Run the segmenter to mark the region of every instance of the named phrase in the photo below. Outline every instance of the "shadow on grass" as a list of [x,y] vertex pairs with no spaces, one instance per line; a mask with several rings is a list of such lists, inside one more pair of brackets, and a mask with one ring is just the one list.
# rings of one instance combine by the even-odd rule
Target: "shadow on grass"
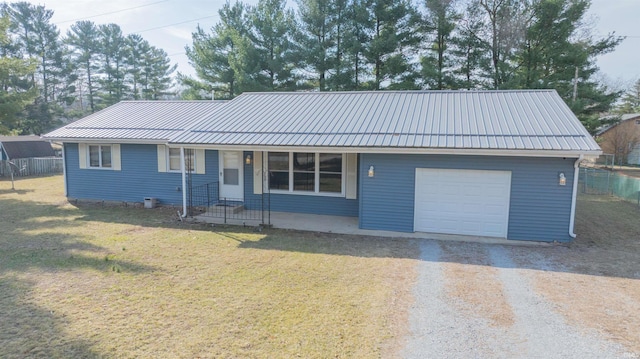
[[133,273],[150,271],[155,268],[120,260],[113,260],[109,263],[94,256],[89,256],[83,253],[90,252],[108,255],[109,250],[90,242],[93,238],[88,235],[75,235],[63,230],[67,228],[71,229],[83,225],[82,221],[78,221],[78,216],[82,217],[83,212],[72,208],[63,208],[53,205],[40,204],[32,202],[3,199],[0,203],[0,213],[3,213],[3,229],[0,233],[0,257],[4,257],[0,264],[0,274],[6,270],[19,271],[35,268],[42,270],[50,270],[88,268],[99,270],[106,270],[115,264]]
[[[447,255],[439,258],[437,262],[448,262],[469,265],[504,267],[503,263],[484,263],[475,254],[489,251],[491,247],[504,246],[514,259],[515,268],[545,271],[573,273],[586,275],[636,279],[640,279],[640,224],[639,216],[640,210],[633,204],[609,198],[595,198],[582,196],[578,204],[576,227],[578,238],[571,244],[544,246],[530,246],[508,245],[446,241],[438,242],[439,246],[446,249]],[[239,248],[285,251],[294,251],[323,254],[368,257],[386,257],[416,259],[420,259],[420,252],[417,244],[421,241],[430,241],[430,239],[385,238],[349,235],[326,234],[296,231],[266,230],[265,237],[257,241],[239,241]]]
[[[519,258],[538,258],[534,260],[516,261],[517,268],[636,279],[640,278],[640,241],[634,239],[640,238],[640,223],[637,219],[640,211],[632,204],[608,198],[581,196],[578,205],[576,224],[577,239],[572,244],[545,247],[529,246],[506,246],[510,253]],[[81,220],[138,225],[147,227],[176,228],[210,231],[237,241],[240,248],[366,257],[420,259],[419,239],[394,238],[310,232],[290,230],[265,229],[261,240],[246,240],[241,233],[253,232],[254,228],[229,225],[217,226],[179,222],[174,208],[144,209],[140,208],[104,207],[98,204],[82,204],[77,206],[82,214]],[[498,244],[463,243],[457,242],[439,242],[447,244],[447,250],[455,252],[446,258],[441,258],[440,262],[452,262],[479,266],[478,260],[467,255],[469,247],[484,251]]]
[[156,269],[151,267],[129,261],[109,258],[109,250],[93,243],[90,235],[79,234],[75,229],[85,224],[75,218],[83,212],[76,209],[13,199],[0,198],[0,210],[2,225],[0,235],[0,358],[40,357],[44,358],[61,357],[102,357],[92,349],[92,343],[86,339],[69,336],[65,330],[69,324],[66,318],[38,305],[33,293],[36,283],[27,277],[50,274],[53,279],[57,273],[87,270],[106,273],[115,269],[135,275]]
[[26,189],[0,189],[0,195],[5,194],[9,194],[14,193],[22,195],[30,192],[34,192],[34,190],[30,189],[24,190]]
[[98,358],[103,357],[92,349],[93,343],[86,339],[69,337],[65,332],[65,328],[70,324],[67,319],[32,302],[28,299],[31,295],[31,289],[36,284],[29,281],[13,278],[0,278],[0,304],[3,308],[0,312],[0,350],[2,358]]
[[371,258],[396,258],[419,259],[419,252],[415,240],[400,238],[388,238],[311,232],[270,229],[264,231],[265,237],[256,241],[242,240],[228,233],[222,234],[239,242],[238,248],[284,251],[288,251]]

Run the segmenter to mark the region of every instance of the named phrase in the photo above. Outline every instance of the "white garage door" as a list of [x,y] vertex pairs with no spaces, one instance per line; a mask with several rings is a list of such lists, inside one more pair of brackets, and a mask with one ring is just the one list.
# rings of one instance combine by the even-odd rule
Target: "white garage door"
[[423,169],[417,168],[416,173],[414,223],[414,231],[426,232],[501,237],[506,238],[507,234],[511,178],[511,172],[503,171],[463,170],[441,169]]

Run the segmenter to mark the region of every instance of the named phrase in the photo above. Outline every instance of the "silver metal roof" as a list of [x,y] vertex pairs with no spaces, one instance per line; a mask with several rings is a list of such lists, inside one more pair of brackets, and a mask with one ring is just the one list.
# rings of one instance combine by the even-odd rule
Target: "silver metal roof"
[[155,140],[165,141],[177,134],[223,105],[227,101],[124,101],[106,108],[42,136],[47,139],[70,140]]
[[600,152],[600,148],[555,90],[524,90],[520,91],[392,91],[358,92],[270,93],[245,93],[191,126],[188,130],[175,135],[169,142],[185,144],[202,144],[240,146],[298,146],[372,148],[494,149],[503,150],[546,150]]

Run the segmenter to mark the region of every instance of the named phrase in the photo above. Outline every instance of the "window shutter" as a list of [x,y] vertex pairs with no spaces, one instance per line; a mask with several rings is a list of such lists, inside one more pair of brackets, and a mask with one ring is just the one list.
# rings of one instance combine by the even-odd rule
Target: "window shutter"
[[263,167],[262,163],[263,159],[263,152],[253,151],[253,180],[254,194],[262,194],[263,188]]
[[166,157],[167,153],[166,146],[164,145],[157,145],[158,170],[158,172],[167,172],[167,161]]
[[79,167],[79,168],[84,169],[88,168],[87,167],[87,145],[83,143],[79,143],[78,146]]
[[347,153],[346,156],[346,199],[357,199],[357,153]]
[[203,149],[195,149],[195,173],[198,174],[204,174],[206,173],[205,158],[205,150]]
[[113,170],[118,171],[122,170],[121,169],[121,157],[120,144],[114,144],[111,146],[112,166]]

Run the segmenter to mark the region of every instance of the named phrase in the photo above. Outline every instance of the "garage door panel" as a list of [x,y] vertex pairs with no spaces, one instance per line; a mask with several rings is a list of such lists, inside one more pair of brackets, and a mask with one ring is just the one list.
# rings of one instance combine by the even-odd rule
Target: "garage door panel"
[[427,192],[434,193],[441,191],[442,193],[449,194],[455,194],[459,192],[460,190],[460,186],[456,185],[446,185],[439,189],[433,187]]
[[457,204],[453,203],[441,203],[440,208],[430,210],[435,212],[439,211],[438,210],[444,213],[455,213],[458,211],[458,207]]
[[461,229],[466,232],[476,232],[481,230],[482,228],[482,223],[478,221],[462,221],[460,224]]
[[[459,221],[457,220],[442,220],[440,226],[442,228],[446,229],[453,230],[458,227],[459,227]],[[438,226],[434,226],[431,228],[438,228]]]
[[502,205],[484,205],[486,206],[481,206],[481,210],[485,212],[484,215],[488,216],[495,215],[503,216],[504,206]]
[[506,171],[462,170],[440,169],[416,169],[416,177],[414,223],[414,231],[504,237],[507,233],[511,178],[511,173]]
[[474,214],[479,212],[483,210],[483,208],[480,204],[474,203],[465,203],[463,206],[463,213],[466,214]]

